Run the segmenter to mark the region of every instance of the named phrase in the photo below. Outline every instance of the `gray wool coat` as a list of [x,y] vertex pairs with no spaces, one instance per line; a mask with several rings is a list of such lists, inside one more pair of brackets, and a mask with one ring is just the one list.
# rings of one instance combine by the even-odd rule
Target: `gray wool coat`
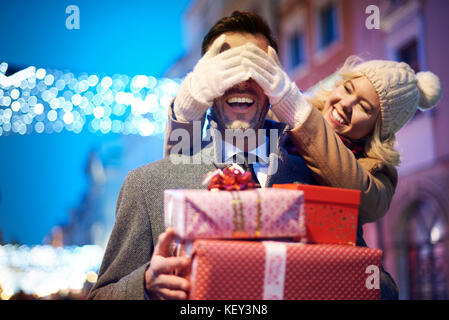
[[[207,144],[203,145],[201,149],[202,163],[195,165],[193,158],[199,154],[189,155],[177,155],[173,158],[167,157],[143,166],[129,172],[121,188],[116,205],[116,221],[108,243],[96,283],[89,294],[88,299],[144,299],[144,272],[149,264],[159,235],[165,230],[164,221],[164,209],[163,194],[164,190],[183,188],[194,189],[207,188],[202,183],[205,174],[219,167],[227,166],[217,156],[218,144],[216,138]],[[298,182],[309,184],[316,184],[311,172],[307,167],[301,157],[287,152],[288,138],[285,125],[267,119],[265,123],[265,130],[274,129],[279,131],[279,138],[276,144],[275,152],[271,152],[269,158],[269,171],[276,161],[277,168],[273,174],[268,176],[266,187],[270,187],[274,184]],[[212,128],[216,125],[211,123]]]

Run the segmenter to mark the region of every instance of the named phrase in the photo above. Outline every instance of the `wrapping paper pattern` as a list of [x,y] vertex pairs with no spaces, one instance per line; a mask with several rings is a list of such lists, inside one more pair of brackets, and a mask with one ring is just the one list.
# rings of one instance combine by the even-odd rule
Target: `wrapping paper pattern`
[[164,194],[165,218],[166,227],[170,226],[174,228],[177,236],[185,240],[220,238],[270,238],[303,237],[305,233],[303,191],[268,188],[238,191],[181,190],[165,190]]
[[[285,274],[275,279],[282,278],[284,291],[281,297],[273,296],[269,299],[304,300],[339,300],[346,299],[353,300],[380,299],[380,289],[367,286],[367,280],[370,274],[366,272],[372,268],[380,268],[382,251],[378,249],[329,244],[305,244],[286,242],[276,242],[286,248]],[[190,275],[191,287],[189,299],[226,300],[261,300],[268,296],[264,292],[266,284],[266,246],[263,241],[202,240],[196,240],[193,244],[192,270]],[[275,271],[283,268],[272,268]]]
[[311,243],[321,243],[350,245],[355,246],[358,220],[358,212],[360,200],[360,190],[355,190],[329,187],[295,184],[279,184],[272,187],[277,188],[295,189],[304,191],[305,205],[305,221],[307,241]]

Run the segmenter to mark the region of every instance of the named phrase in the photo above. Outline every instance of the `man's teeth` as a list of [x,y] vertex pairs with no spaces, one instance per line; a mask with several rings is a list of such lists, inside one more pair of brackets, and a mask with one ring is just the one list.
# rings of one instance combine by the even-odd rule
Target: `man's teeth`
[[340,116],[336,110],[337,109],[333,109],[332,114],[334,118],[335,119],[340,123],[343,125],[347,125],[346,121]]
[[227,100],[228,105],[229,104],[236,103],[241,103],[252,104],[254,102],[251,98],[245,97],[240,97],[242,98],[237,97],[233,97]]

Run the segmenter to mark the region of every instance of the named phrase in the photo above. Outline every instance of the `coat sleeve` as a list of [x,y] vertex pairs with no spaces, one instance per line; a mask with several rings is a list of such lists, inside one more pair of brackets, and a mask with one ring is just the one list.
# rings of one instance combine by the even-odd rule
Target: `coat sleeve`
[[397,183],[397,171],[393,166],[387,165],[379,160],[366,158],[357,159],[338,137],[316,108],[312,108],[306,119],[299,125],[290,131],[290,136],[296,147],[301,154],[308,167],[312,170],[316,179],[320,185],[361,190],[361,203],[359,209],[359,223],[375,222],[385,215],[390,205]]
[[98,280],[88,295],[88,299],[96,299],[135,300],[144,299],[144,273],[150,261],[153,250],[153,241],[148,209],[145,204],[144,197],[136,171],[131,171],[127,176],[120,190],[116,207],[116,221],[107,245],[100,270]]

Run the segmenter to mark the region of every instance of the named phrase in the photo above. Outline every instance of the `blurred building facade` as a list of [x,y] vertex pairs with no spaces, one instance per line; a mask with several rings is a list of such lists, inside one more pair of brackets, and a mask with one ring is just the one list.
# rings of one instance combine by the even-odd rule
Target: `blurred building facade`
[[[191,71],[199,58],[202,38],[218,19],[231,14],[235,10],[254,12],[264,17],[274,32],[279,44],[279,55],[282,63],[301,90],[306,91],[336,71],[349,55],[357,55],[365,59],[388,59],[408,62],[416,71],[432,70],[440,77],[442,88],[442,99],[432,111],[418,112],[414,119],[405,126],[397,137],[402,162],[399,168],[399,184],[389,211],[385,217],[378,222],[364,225],[365,237],[369,246],[381,248],[384,252],[384,266],[398,282],[401,299],[449,299],[449,202],[449,141],[446,137],[449,124],[449,107],[445,97],[449,95],[449,70],[446,59],[449,49],[449,42],[443,40],[445,30],[449,30],[449,2],[445,0],[254,0],[243,1],[223,0],[218,1],[200,0],[192,2],[185,14],[185,34],[188,52],[165,73],[167,77],[181,78]],[[379,23],[376,27],[376,17]]]
[[143,137],[136,135],[126,135],[112,142],[106,143],[91,151],[86,162],[85,173],[88,178],[89,183],[85,193],[77,206],[71,209],[69,215],[69,223],[54,227],[44,242],[56,247],[61,246],[79,246],[93,244],[105,248],[115,222],[115,212],[120,189],[128,172],[147,163],[155,161],[162,157],[163,149],[163,135]]

